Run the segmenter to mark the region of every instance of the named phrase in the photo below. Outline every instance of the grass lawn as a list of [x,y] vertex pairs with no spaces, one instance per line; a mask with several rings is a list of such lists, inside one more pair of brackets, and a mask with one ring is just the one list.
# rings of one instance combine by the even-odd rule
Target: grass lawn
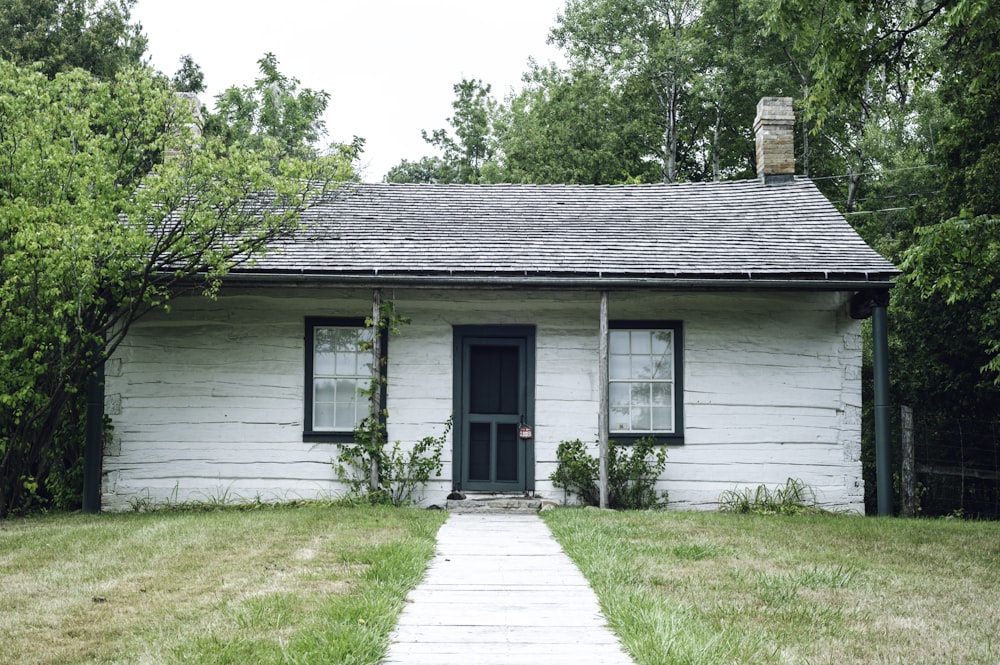
[[433,551],[434,537],[445,516],[437,511],[311,505],[297,508],[263,508],[255,511],[159,512],[144,514],[73,515],[0,521],[0,663],[240,663],[377,663],[383,654],[406,592],[418,582]]
[[639,512],[618,513],[576,509],[560,509],[542,514],[557,538],[592,583],[610,623],[639,665],[696,664],[928,664],[997,665],[1000,661],[1000,523],[823,516],[782,517],[707,513]]

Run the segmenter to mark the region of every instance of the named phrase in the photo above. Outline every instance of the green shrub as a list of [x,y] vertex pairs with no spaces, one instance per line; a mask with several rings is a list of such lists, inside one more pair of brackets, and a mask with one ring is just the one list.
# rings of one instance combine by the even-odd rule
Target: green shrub
[[799,479],[788,478],[784,486],[776,486],[773,490],[762,484],[754,488],[727,490],[719,496],[719,508],[720,512],[763,514],[797,514],[815,512],[823,512],[817,507],[815,494],[811,488]]
[[[664,506],[667,501],[667,490],[655,490],[655,483],[666,467],[667,452],[664,447],[655,445],[652,439],[644,438],[631,445],[609,444],[608,457],[608,507],[615,509],[650,509]],[[599,459],[589,454],[585,445],[578,439],[559,443],[557,450],[558,467],[549,477],[555,486],[575,495],[586,505],[598,506],[600,502],[599,477]]]
[[[452,418],[446,421],[443,433],[437,437],[424,437],[407,450],[403,450],[400,442],[396,441],[390,446],[381,442],[378,435],[367,439],[362,435],[370,419],[366,420],[356,433],[356,442],[342,445],[334,466],[340,481],[348,485],[352,496],[363,498],[374,504],[406,505],[412,503],[412,493],[442,471],[442,452],[452,425]],[[378,471],[377,488],[371,488],[370,471],[374,462]]]

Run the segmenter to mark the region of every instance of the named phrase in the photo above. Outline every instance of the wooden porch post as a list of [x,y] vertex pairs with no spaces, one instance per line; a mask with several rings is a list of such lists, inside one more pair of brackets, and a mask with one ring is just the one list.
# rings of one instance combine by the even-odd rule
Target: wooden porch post
[[608,379],[609,375],[608,364],[609,360],[608,341],[608,293],[604,290],[601,294],[600,315],[599,367],[599,477],[600,509],[608,508],[608,457],[609,435],[609,390]]
[[[374,421],[370,424],[374,428],[380,428],[382,407],[381,403],[382,381],[381,354],[381,289],[375,288],[372,295],[372,369],[373,377],[372,386],[373,390],[370,399],[371,409],[370,416]],[[376,451],[372,450],[371,455],[371,464],[369,482],[369,487],[372,492],[379,490],[380,473]],[[381,445],[381,436],[377,436],[378,441]]]

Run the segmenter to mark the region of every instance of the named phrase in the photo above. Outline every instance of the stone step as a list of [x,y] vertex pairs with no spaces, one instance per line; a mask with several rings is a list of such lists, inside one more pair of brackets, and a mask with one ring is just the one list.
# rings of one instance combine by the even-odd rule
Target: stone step
[[528,497],[521,495],[487,494],[488,495],[466,494],[464,499],[449,498],[446,503],[446,510],[456,513],[495,513],[518,514],[536,514],[542,509],[542,500],[538,498]]

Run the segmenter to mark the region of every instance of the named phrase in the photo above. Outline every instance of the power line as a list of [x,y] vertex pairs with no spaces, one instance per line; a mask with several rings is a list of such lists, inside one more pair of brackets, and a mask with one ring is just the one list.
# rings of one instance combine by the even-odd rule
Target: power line
[[[940,193],[940,190],[936,190],[932,191],[926,191],[903,194],[879,196],[871,196],[858,198],[853,201],[857,204],[865,201],[890,200],[905,198],[914,198],[932,196]],[[846,203],[848,199],[832,200],[831,202],[835,204],[842,203]]]
[[909,206],[907,207],[902,207],[886,208],[875,210],[858,211],[842,213],[844,216],[872,214],[893,211],[900,211],[913,210],[919,206]]
[[920,166],[908,167],[903,167],[892,169],[886,169],[878,171],[866,172],[851,174],[829,176],[817,177],[810,177],[812,181],[835,179],[840,179],[854,177],[875,175],[879,175],[898,172],[932,168],[936,168],[938,165],[929,164]]

